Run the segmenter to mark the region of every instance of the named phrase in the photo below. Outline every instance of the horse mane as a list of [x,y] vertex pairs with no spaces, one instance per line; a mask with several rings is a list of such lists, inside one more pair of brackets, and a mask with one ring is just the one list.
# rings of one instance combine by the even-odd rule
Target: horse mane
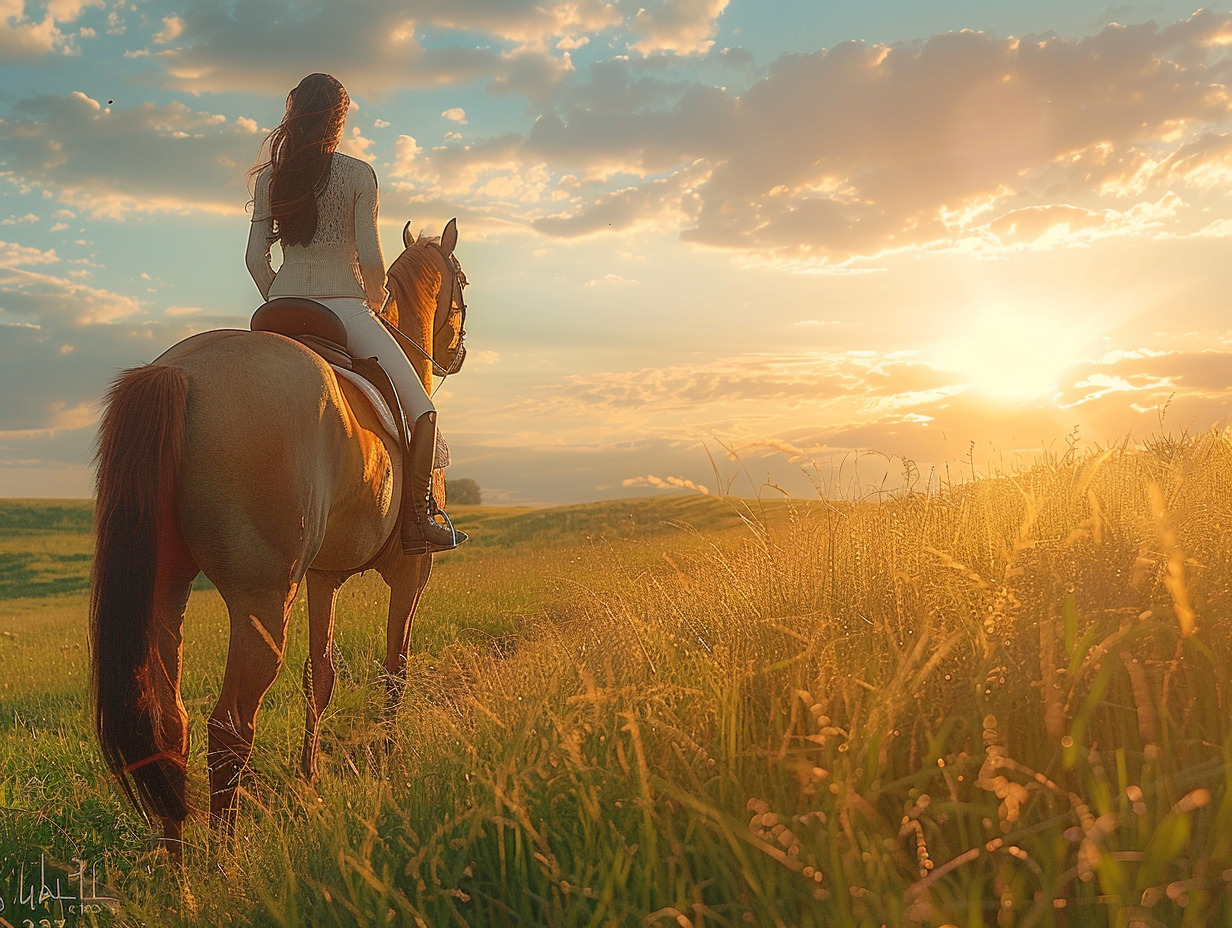
[[390,266],[387,272],[387,283],[394,306],[390,320],[399,328],[410,320],[404,317],[404,311],[415,313],[420,320],[429,319],[435,315],[437,293],[443,281],[443,275],[426,250],[426,242],[421,239],[405,249],[402,253]]

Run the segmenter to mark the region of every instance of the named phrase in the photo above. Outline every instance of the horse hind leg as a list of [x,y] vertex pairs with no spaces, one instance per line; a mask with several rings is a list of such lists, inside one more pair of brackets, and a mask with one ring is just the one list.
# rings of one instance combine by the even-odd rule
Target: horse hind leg
[[225,596],[230,618],[230,635],[227,662],[220,698],[208,722],[208,752],[211,792],[210,823],[230,837],[234,831],[238,783],[252,751],[256,715],[263,699],[276,678],[283,661],[289,615],[297,584],[292,582],[285,592]]
[[432,568],[432,556],[416,556],[399,559],[397,573],[391,573],[384,578],[391,588],[387,620],[387,644],[384,665],[386,689],[384,720],[386,748],[393,748],[393,727],[397,713],[403,702],[407,673],[407,664],[413,620]]
[[335,679],[335,669],[333,661],[333,643],[334,612],[337,592],[345,579],[343,575],[311,571],[307,575],[309,626],[309,655],[305,662],[303,674],[303,688],[306,704],[305,732],[301,760],[301,774],[310,783],[315,781],[318,768],[320,722],[331,698]]
[[[160,665],[152,668],[151,678],[158,706],[155,716],[160,733],[159,742],[163,747],[163,759],[172,762],[162,764],[164,774],[173,784],[177,795],[185,795],[189,749],[189,718],[181,696],[184,612],[196,572],[195,566],[183,565],[176,571],[161,571],[155,584],[153,610],[153,631]],[[185,814],[162,816],[163,835],[159,845],[175,860],[182,860],[182,833]]]

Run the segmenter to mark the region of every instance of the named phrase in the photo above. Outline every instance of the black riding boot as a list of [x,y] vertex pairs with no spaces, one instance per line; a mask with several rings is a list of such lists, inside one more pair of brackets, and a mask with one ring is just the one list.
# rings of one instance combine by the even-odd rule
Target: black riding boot
[[[413,425],[409,447],[404,457],[404,489],[401,526],[401,541],[404,554],[415,555],[453,549],[467,539],[468,535],[455,529],[442,509],[438,508],[432,494],[432,473],[436,444],[436,424],[434,411],[420,416]],[[436,516],[441,516],[444,522],[438,522]]]

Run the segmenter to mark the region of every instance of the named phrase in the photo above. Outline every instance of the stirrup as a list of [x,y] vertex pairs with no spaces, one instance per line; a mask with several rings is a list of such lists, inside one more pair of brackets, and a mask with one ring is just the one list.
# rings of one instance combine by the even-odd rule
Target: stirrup
[[430,508],[429,515],[429,519],[435,522],[435,517],[439,515],[444,520],[445,526],[450,532],[453,537],[453,547],[456,547],[468,539],[469,535],[457,529],[453,524],[451,519],[444,509],[439,508],[434,501]]
[[[404,526],[401,539],[403,554],[409,556],[441,552],[452,550],[468,539],[468,535],[456,529],[445,511],[432,505],[427,514],[421,517],[417,515],[415,521]],[[448,530],[450,540],[433,541],[428,538],[423,526],[425,522],[442,531]],[[407,538],[407,529],[415,525],[417,537]],[[444,526],[437,522],[435,518],[439,514],[444,520]]]

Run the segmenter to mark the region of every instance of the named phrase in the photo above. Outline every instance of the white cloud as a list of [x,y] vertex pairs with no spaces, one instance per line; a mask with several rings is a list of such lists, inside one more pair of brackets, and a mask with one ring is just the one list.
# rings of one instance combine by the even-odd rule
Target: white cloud
[[44,13],[42,20],[36,20],[26,11],[23,0],[0,0],[0,55],[10,61],[38,58],[57,52],[63,53],[70,50],[69,41],[57,26],[55,17],[50,12]]
[[338,144],[338,151],[369,162],[374,162],[376,156],[371,150],[375,144],[374,140],[363,137],[360,127],[351,127],[349,133],[345,133]]
[[672,52],[680,54],[695,54],[708,51],[713,45],[718,19],[728,5],[728,0],[653,0],[645,7],[639,8],[630,25],[630,31],[641,38],[631,46],[636,50],[647,55],[659,52]]
[[[780,260],[851,268],[851,261],[906,250],[953,248],[980,252],[1084,244],[1110,236],[1216,235],[1222,228],[1209,211],[1232,181],[1232,50],[1219,38],[1232,31],[1232,15],[1203,12],[1172,26],[1111,27],[1085,40],[1066,40],[1053,36],[1001,39],[982,33],[954,33],[894,46],[849,42],[813,54],[786,56],[743,93],[710,86],[666,84],[643,73],[653,63],[615,60],[593,66],[589,85],[571,81],[563,110],[542,112],[529,131],[417,150],[413,172],[404,158],[397,169],[416,196],[443,196],[552,236],[573,237],[647,227],[676,227],[687,242],[773,254]],[[523,177],[540,170],[546,181],[509,196],[511,184],[493,179]]]
[[[197,331],[228,324],[232,320],[205,316],[195,307],[169,306],[159,316],[148,313],[150,306],[128,295],[86,285],[47,272],[30,270],[26,265],[48,265],[55,270],[56,254],[0,243],[0,396],[21,398],[20,402],[0,403],[0,459],[40,457],[51,460],[85,462],[87,455],[81,447],[87,440],[109,382],[120,370],[150,361],[165,347]],[[46,439],[65,434],[73,450],[45,454],[32,449],[47,446]]]
[[[65,32],[59,27],[77,20],[84,8],[103,6],[102,0],[48,0],[40,9],[25,0],[0,0],[0,54],[8,63],[39,58],[54,54],[73,54],[77,52],[74,35]],[[77,34],[82,37],[93,37],[93,29],[81,29]]]
[[56,262],[54,251],[31,259],[20,253],[9,263],[0,268],[0,320],[7,322],[28,322],[40,329],[69,330],[84,326],[112,323],[140,314],[141,304],[134,298],[68,281],[58,277],[22,269],[20,265]]
[[299,74],[306,59],[344,78],[351,92],[378,96],[400,87],[433,87],[487,79],[490,92],[515,92],[541,101],[572,69],[569,53],[608,33],[620,40],[619,27],[626,26],[633,50],[644,56],[666,52],[684,55],[702,54],[713,46],[717,22],[729,0],[548,0],[456,0],[445,5],[431,0],[369,0],[359,14],[342,4],[318,4],[306,8],[293,0],[242,0],[222,5],[205,0],[189,0],[183,9],[164,20],[156,44],[177,44],[158,53],[172,86],[194,92],[242,91],[285,92],[289,74]]
[[[466,141],[453,132],[445,144],[426,150],[409,134],[395,141],[392,160],[383,163],[395,190],[418,208],[444,208],[483,219],[489,228],[531,226],[545,236],[576,237],[646,228],[677,228],[685,241],[835,267],[907,249],[957,248],[983,252],[1087,243],[1110,236],[1223,235],[1218,215],[1208,210],[1232,180],[1230,49],[1220,37],[1232,30],[1232,14],[1203,13],[1166,27],[1112,27],[1084,40],[1051,36],[1002,39],[968,31],[893,46],[846,42],[818,53],[784,57],[744,91],[666,79],[662,56],[617,58],[593,66],[584,76],[543,44],[546,39],[610,29],[624,18],[699,50],[724,5],[717,0],[629,7],[592,3],[535,5],[519,0],[496,11],[490,0],[467,0],[446,10],[379,5],[334,51],[358,57],[370,31],[380,26],[381,44],[363,48],[374,76],[382,55],[411,51],[403,78],[415,82],[434,55],[434,82],[488,76],[490,93],[517,88],[566,88],[559,108],[547,107],[526,133]],[[64,202],[109,216],[149,210],[203,209],[238,212],[244,173],[254,158],[255,118],[230,119],[175,103],[107,110],[84,94],[19,101],[0,135],[0,154],[22,187],[53,191]],[[288,71],[277,61],[256,55],[244,67],[229,59],[260,37],[239,37],[243,0],[234,9],[192,4],[180,16],[179,48],[158,53],[185,88],[221,89],[246,80],[246,90],[267,85],[247,68],[269,68],[269,85],[281,97]],[[419,47],[423,29],[479,29],[520,45],[511,49]],[[345,15],[334,4],[302,16],[289,27],[324,47]],[[354,126],[342,149],[370,161],[392,157]],[[461,106],[441,113],[459,126],[469,120]]]
[[608,273],[601,278],[593,279],[586,282],[583,286],[589,288],[601,286],[622,285],[637,285],[638,281],[624,277],[615,273]]
[[131,213],[198,209],[223,213],[240,213],[246,197],[244,176],[257,154],[251,120],[228,121],[224,116],[191,109],[178,101],[161,106],[145,102],[129,109],[106,107],[81,92],[61,96],[44,96],[17,101],[0,137],[0,155],[7,159],[11,178],[19,184],[48,192],[74,208],[96,215],[122,216]]
[[54,250],[42,251],[36,248],[21,245],[0,240],[0,268],[10,268],[38,264],[54,263],[60,261]]
[[103,0],[48,0],[45,5],[45,11],[58,22],[72,22],[77,20],[85,8],[97,8],[105,6]]
[[92,424],[97,414],[97,403],[117,367],[147,359],[152,347],[140,318],[140,305],[130,297],[74,283],[61,278],[9,266],[0,270],[0,389],[0,395],[23,398],[21,402],[0,404],[0,437],[8,439],[28,438],[60,430],[74,430]]
[[661,478],[654,475],[647,475],[631,478],[627,478],[621,481],[621,487],[650,487],[673,490],[686,489],[693,490],[703,495],[709,495],[710,491],[705,485],[699,484],[690,479],[676,476],[669,476],[665,478]]
[[[180,15],[174,36],[177,46],[159,53],[171,85],[194,93],[228,91],[286,93],[289,75],[301,73],[305,59],[344,78],[351,93],[380,96],[400,87],[431,87],[488,78],[501,90],[539,96],[569,70],[567,52],[556,54],[547,43],[554,37],[610,27],[620,23],[620,15],[603,0],[566,0],[545,4],[527,0],[461,0],[447,4],[418,0],[373,0],[364,5],[361,16],[344,4],[318,4],[308,10],[292,0],[241,0],[224,6],[203,0],[191,0]],[[447,36],[453,29],[460,32],[457,45],[435,42],[425,47],[418,39],[425,29]],[[469,34],[476,32],[493,38],[496,49],[478,47]]]
[[173,41],[183,34],[185,27],[185,22],[180,16],[167,16],[162,21],[162,29],[153,37],[156,44],[167,44]]
[[[1158,411],[1168,405],[1171,421],[1209,423],[1227,421],[1232,392],[1232,353],[1222,348],[1122,352],[1069,367],[1056,397],[1040,397],[1008,406],[960,383],[956,376],[912,354],[875,352],[748,354],[689,364],[571,376],[527,390],[521,399],[495,411],[502,420],[519,422],[517,433],[507,436],[507,446],[616,454],[628,447],[631,434],[649,445],[699,449],[702,444],[723,446],[745,462],[774,453],[797,467],[840,460],[846,453],[868,449],[933,465],[966,455],[971,437],[995,452],[1038,449],[1041,441],[1062,437],[1078,423],[1085,434],[1113,437],[1135,432],[1140,436],[1158,431]],[[622,486],[685,487],[674,480],[650,475],[626,479]]]
[[392,166],[391,175],[395,177],[409,176],[415,171],[417,159],[422,149],[414,137],[400,134],[395,145],[395,160]]

